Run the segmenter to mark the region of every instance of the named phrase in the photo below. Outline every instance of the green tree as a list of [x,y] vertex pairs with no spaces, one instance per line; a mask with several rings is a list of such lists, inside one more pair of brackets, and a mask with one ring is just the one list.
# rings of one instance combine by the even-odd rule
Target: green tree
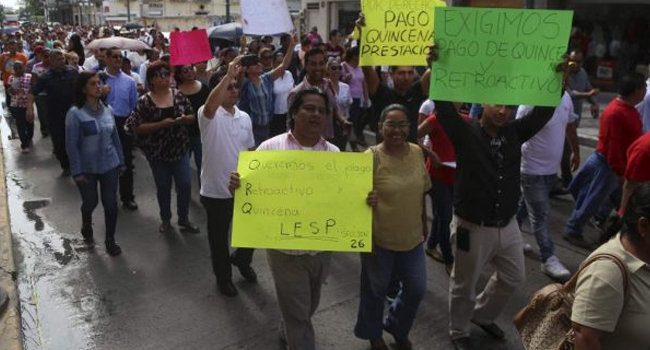
[[3,5],[0,5],[0,23],[3,23],[5,19],[5,10]]
[[21,13],[24,16],[31,19],[34,16],[44,16],[44,10],[43,3],[39,0],[23,0],[22,4]]

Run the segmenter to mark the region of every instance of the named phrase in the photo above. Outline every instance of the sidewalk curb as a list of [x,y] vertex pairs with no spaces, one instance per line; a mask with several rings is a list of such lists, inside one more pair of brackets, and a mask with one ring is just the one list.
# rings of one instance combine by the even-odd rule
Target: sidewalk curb
[[0,285],[5,289],[9,296],[9,302],[5,311],[0,316],[0,349],[7,350],[23,350],[21,327],[20,308],[16,282],[14,279],[17,274],[14,260],[12,235],[9,217],[9,213],[5,172],[4,167],[4,147],[0,147],[0,174],[2,178],[0,181]]

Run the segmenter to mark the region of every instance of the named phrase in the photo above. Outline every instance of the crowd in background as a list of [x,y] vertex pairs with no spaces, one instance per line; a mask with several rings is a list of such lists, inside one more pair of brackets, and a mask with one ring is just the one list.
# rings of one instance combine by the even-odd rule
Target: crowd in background
[[[576,202],[563,234],[568,242],[582,248],[604,252],[617,254],[630,271],[630,292],[624,291],[617,266],[602,261],[591,265],[579,276],[572,318],[577,349],[650,349],[650,339],[643,326],[650,321],[650,158],[650,105],[645,78],[637,73],[624,74],[618,85],[618,96],[601,112],[593,98],[600,92],[592,87],[582,66],[583,54],[573,49],[555,69],[565,77],[558,107],[509,106],[428,100],[430,70],[407,66],[373,67],[359,65],[359,38],[332,29],[324,39],[314,27],[304,36],[252,37],[215,50],[213,60],[171,67],[166,35],[154,28],[115,31],[111,28],[33,25],[2,36],[0,64],[10,118],[14,121],[23,154],[31,151],[36,124],[42,138],[50,138],[63,175],[73,177],[82,198],[81,236],[89,245],[94,242],[92,214],[100,199],[104,208],[106,252],[114,257],[122,253],[114,234],[120,203],[125,210],[138,210],[133,169],[134,152],[142,152],[149,165],[155,185],[162,235],[173,232],[171,205],[173,186],[176,194],[176,223],[182,233],[200,233],[201,227],[190,220],[191,158],[199,175],[200,197],[208,217],[206,225],[212,266],[220,293],[236,297],[230,265],[235,266],[247,281],[256,282],[257,276],[251,265],[254,249],[229,250],[228,238],[233,209],[233,192],[240,184],[236,170],[238,153],[247,150],[364,151],[372,154],[374,166],[373,191],[364,200],[373,210],[373,253],[361,255],[361,284],[359,310],[354,335],[369,340],[372,349],[388,349],[382,331],[392,334],[398,349],[412,349],[408,335],[426,288],[425,256],[442,262],[450,276],[449,333],[456,349],[480,348],[471,343],[469,327],[473,323],[498,340],[506,337],[495,322],[514,292],[525,280],[524,245],[520,229],[528,220],[538,244],[541,270],[555,280],[566,281],[572,274],[557,258],[549,229],[550,195],[572,193]],[[331,252],[267,250],[267,256],[282,317],[281,336],[288,349],[314,349],[315,343],[311,318],[319,304],[321,284],[328,278]],[[581,163],[576,132],[584,101],[590,102],[592,116],[601,119],[598,147],[576,174]],[[131,51],[115,46],[87,51],[91,41],[119,35],[144,42],[150,49]],[[594,218],[603,232],[599,242],[588,242],[583,236],[584,227]],[[477,280],[487,264],[496,268],[486,286],[477,294]],[[431,196],[435,218],[428,229],[425,195]],[[434,47],[427,56],[429,65],[438,58]],[[384,309],[386,297],[391,301],[386,318]],[[364,30],[361,17],[357,29]]]

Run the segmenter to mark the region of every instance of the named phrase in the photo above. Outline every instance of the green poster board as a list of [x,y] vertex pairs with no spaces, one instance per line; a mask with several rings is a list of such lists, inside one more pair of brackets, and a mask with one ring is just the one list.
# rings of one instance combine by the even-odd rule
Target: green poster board
[[435,23],[436,43],[439,49],[439,58],[432,66],[430,94],[432,99],[463,102],[513,105],[523,104],[541,106],[557,106],[560,100],[562,85],[562,74],[556,73],[554,69],[566,52],[572,23],[572,11],[535,10],[490,8],[441,7],[435,10]]

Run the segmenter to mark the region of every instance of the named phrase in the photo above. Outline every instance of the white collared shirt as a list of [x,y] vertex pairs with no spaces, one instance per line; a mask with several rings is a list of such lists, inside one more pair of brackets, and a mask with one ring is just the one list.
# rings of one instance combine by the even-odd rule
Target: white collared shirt
[[228,187],[231,172],[236,171],[239,152],[249,150],[255,146],[251,120],[248,114],[234,106],[235,111],[233,115],[220,105],[212,119],[206,118],[204,114],[204,106],[201,106],[197,113],[203,151],[202,158],[200,195],[207,197],[222,199],[233,198]]

